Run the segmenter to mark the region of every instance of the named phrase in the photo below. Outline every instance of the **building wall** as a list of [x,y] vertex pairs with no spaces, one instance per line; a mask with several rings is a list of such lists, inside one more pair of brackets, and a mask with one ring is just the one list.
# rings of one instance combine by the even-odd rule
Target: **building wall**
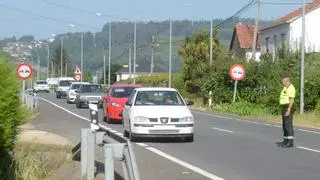
[[[306,52],[320,52],[320,25],[319,21],[320,15],[320,8],[318,8],[306,14],[305,19],[306,29],[305,40],[305,44]],[[291,44],[291,48],[295,50],[301,49],[300,48],[300,39],[302,35],[302,17],[299,17],[290,24],[291,34],[291,40],[290,38]]]
[[273,54],[273,56],[274,58],[277,51],[277,49],[281,48],[282,44],[289,44],[290,36],[290,28],[289,24],[283,24],[269,28],[261,30],[260,33],[261,52],[267,52]]

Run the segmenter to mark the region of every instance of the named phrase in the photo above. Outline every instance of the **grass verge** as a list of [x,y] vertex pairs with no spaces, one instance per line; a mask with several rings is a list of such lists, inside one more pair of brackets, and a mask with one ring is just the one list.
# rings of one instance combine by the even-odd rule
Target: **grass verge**
[[22,180],[35,180],[44,179],[54,170],[58,168],[63,164],[71,161],[71,155],[70,157],[71,147],[69,146],[45,145],[41,144],[23,143],[16,143],[13,153],[13,162],[12,167],[14,170],[15,177]]

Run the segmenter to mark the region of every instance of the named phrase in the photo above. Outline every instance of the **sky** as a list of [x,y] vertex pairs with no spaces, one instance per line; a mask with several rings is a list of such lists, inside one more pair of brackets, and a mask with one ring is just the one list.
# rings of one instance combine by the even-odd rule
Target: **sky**
[[[0,39],[13,36],[19,37],[23,35],[34,35],[36,39],[46,39],[52,34],[56,34],[69,32],[92,31],[92,32],[101,31],[103,25],[110,21],[125,21],[120,19],[115,19],[114,17],[126,18],[132,20],[147,21],[151,20],[156,21],[166,20],[170,19],[175,20],[182,20],[186,19],[195,20],[210,20],[210,18],[226,18],[232,15],[252,0],[156,0],[158,1],[150,0],[0,0]],[[274,2],[297,3],[292,5],[261,5],[261,19],[270,20],[282,16],[291,11],[299,7],[300,0],[260,0],[263,2]],[[239,17],[255,17],[256,12],[256,8],[252,7]],[[62,5],[84,10],[84,12],[76,11],[51,4],[53,2]],[[112,16],[113,18],[105,16],[97,16],[94,12]],[[42,17],[32,15],[33,13]],[[70,26],[71,23],[75,26]]]

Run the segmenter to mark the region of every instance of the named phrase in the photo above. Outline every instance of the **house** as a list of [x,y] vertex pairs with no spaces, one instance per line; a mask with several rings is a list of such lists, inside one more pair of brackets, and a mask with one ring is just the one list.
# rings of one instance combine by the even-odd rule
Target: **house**
[[[151,66],[150,62],[142,62],[138,64],[136,64],[136,77],[143,75],[150,75],[151,70]],[[117,82],[125,80],[128,80],[130,77],[129,66],[127,65],[123,65],[121,69],[119,69],[116,73],[116,80]],[[153,73],[161,74],[162,73],[168,73],[168,72],[158,67],[154,67],[153,69]],[[134,66],[132,64],[131,69],[131,75],[132,79],[134,76],[133,71]]]
[[[300,8],[286,15],[275,20],[271,24],[261,28],[259,34],[261,41],[260,40],[261,47],[261,51],[270,53],[273,55],[273,59],[276,59],[276,55],[279,48],[284,47],[288,48],[292,51],[297,51],[301,48],[302,26],[302,8]],[[305,22],[306,26],[305,33],[305,48],[306,52],[320,52],[320,35],[319,37],[320,27],[319,21],[320,13],[320,0],[314,0],[305,6]]]
[[[252,47],[253,43],[254,31],[255,26],[253,25],[248,25],[240,23],[238,23],[234,28],[232,37],[229,50],[230,53],[233,58],[237,57],[239,58],[243,58],[249,60],[252,58]],[[260,53],[260,48],[258,38],[257,39],[256,57],[255,59],[259,61]]]

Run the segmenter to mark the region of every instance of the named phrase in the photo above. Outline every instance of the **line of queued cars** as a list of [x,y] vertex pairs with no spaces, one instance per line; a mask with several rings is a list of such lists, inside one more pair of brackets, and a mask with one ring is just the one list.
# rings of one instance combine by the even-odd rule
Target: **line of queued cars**
[[153,138],[162,137],[177,137],[182,138],[187,142],[192,142],[194,139],[194,118],[188,106],[194,105],[192,101],[185,101],[177,90],[173,88],[149,87],[143,87],[142,85],[124,84],[115,84],[107,91],[103,91],[102,85],[96,84],[91,84],[87,82],[74,82],[74,80],[65,78],[58,79],[58,84],[56,92],[56,97],[59,98],[65,97],[68,104],[69,103],[74,103],[78,109],[79,108],[87,106],[91,103],[97,104],[102,109],[103,115],[103,121],[109,124],[114,123],[123,124],[123,136],[127,137],[132,141],[136,141],[140,138],[145,137]]

